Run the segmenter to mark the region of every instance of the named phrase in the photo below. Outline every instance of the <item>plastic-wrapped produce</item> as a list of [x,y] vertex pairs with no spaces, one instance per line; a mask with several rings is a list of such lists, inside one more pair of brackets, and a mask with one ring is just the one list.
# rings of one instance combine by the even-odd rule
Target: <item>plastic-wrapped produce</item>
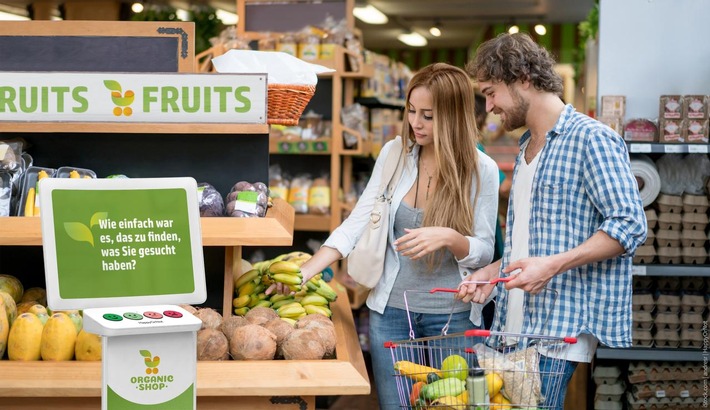
[[11,204],[12,192],[12,188],[11,175],[4,172],[0,172],[0,216],[10,216]]
[[225,211],[228,216],[239,217],[261,217],[265,216],[268,205],[268,187],[262,182],[251,183],[246,181],[238,181],[232,188],[226,198],[226,207]]
[[198,184],[198,192],[200,216],[205,217],[220,217],[225,215],[225,208],[223,199],[221,194],[209,183],[202,182]]

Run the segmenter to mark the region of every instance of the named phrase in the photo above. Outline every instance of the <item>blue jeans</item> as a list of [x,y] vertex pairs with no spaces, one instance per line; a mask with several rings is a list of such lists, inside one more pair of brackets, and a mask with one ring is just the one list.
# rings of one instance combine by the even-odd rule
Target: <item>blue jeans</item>
[[542,407],[546,409],[557,410],[563,410],[566,393],[568,384],[577,366],[577,362],[552,359],[540,354],[539,369],[541,377],[541,384],[542,394],[545,399]]
[[[409,392],[398,392],[395,374],[392,349],[383,347],[385,342],[408,340],[410,330],[406,310],[386,307],[383,315],[371,310],[369,319],[370,347],[374,379],[381,410],[400,409],[402,404],[408,404],[408,398]],[[449,318],[449,314],[426,314],[410,312],[415,338],[440,336],[443,328]],[[470,311],[452,314],[447,334],[457,333],[476,328],[469,319]],[[472,339],[466,340],[466,344],[472,345],[481,341]],[[441,364],[429,363],[429,365],[437,367]],[[405,403],[400,402],[407,399]]]

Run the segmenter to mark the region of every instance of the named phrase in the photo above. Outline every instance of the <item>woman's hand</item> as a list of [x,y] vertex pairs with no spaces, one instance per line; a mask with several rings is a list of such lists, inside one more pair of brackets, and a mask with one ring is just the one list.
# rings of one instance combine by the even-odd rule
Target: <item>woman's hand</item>
[[495,288],[495,284],[465,283],[470,281],[479,282],[489,282],[499,277],[500,260],[478,270],[464,279],[464,281],[458,286],[459,292],[456,297],[466,303],[471,302],[482,304],[486,301]]
[[452,229],[443,227],[423,227],[425,228],[405,229],[406,234],[397,239],[394,243],[395,248],[403,256],[409,257],[413,260],[419,259],[442,248],[450,246],[452,235],[461,235]]
[[[288,287],[289,286],[279,282],[274,282],[266,289],[265,294],[269,295],[273,293],[285,294],[288,295],[296,293]],[[309,280],[319,272],[313,272],[312,268],[308,266],[308,261],[301,266],[301,271],[302,277],[301,286],[305,286],[306,282]]]

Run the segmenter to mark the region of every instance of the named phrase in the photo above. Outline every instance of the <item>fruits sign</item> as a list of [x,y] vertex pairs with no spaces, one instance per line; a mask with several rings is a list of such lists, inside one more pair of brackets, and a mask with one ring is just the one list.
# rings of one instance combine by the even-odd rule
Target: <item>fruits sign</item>
[[0,121],[125,122],[212,123],[266,123],[266,92],[267,76],[263,74],[164,74],[102,73],[53,73],[50,77],[43,73],[19,72],[5,72],[0,80]]

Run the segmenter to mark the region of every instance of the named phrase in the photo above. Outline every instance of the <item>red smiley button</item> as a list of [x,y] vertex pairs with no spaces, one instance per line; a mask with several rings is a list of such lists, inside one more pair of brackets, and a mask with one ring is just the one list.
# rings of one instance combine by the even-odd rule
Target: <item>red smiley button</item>
[[160,319],[164,316],[162,314],[157,312],[152,311],[148,311],[143,313],[144,316],[151,319]]
[[171,310],[167,310],[162,313],[167,317],[174,318],[180,318],[183,316],[182,313],[175,311]]

